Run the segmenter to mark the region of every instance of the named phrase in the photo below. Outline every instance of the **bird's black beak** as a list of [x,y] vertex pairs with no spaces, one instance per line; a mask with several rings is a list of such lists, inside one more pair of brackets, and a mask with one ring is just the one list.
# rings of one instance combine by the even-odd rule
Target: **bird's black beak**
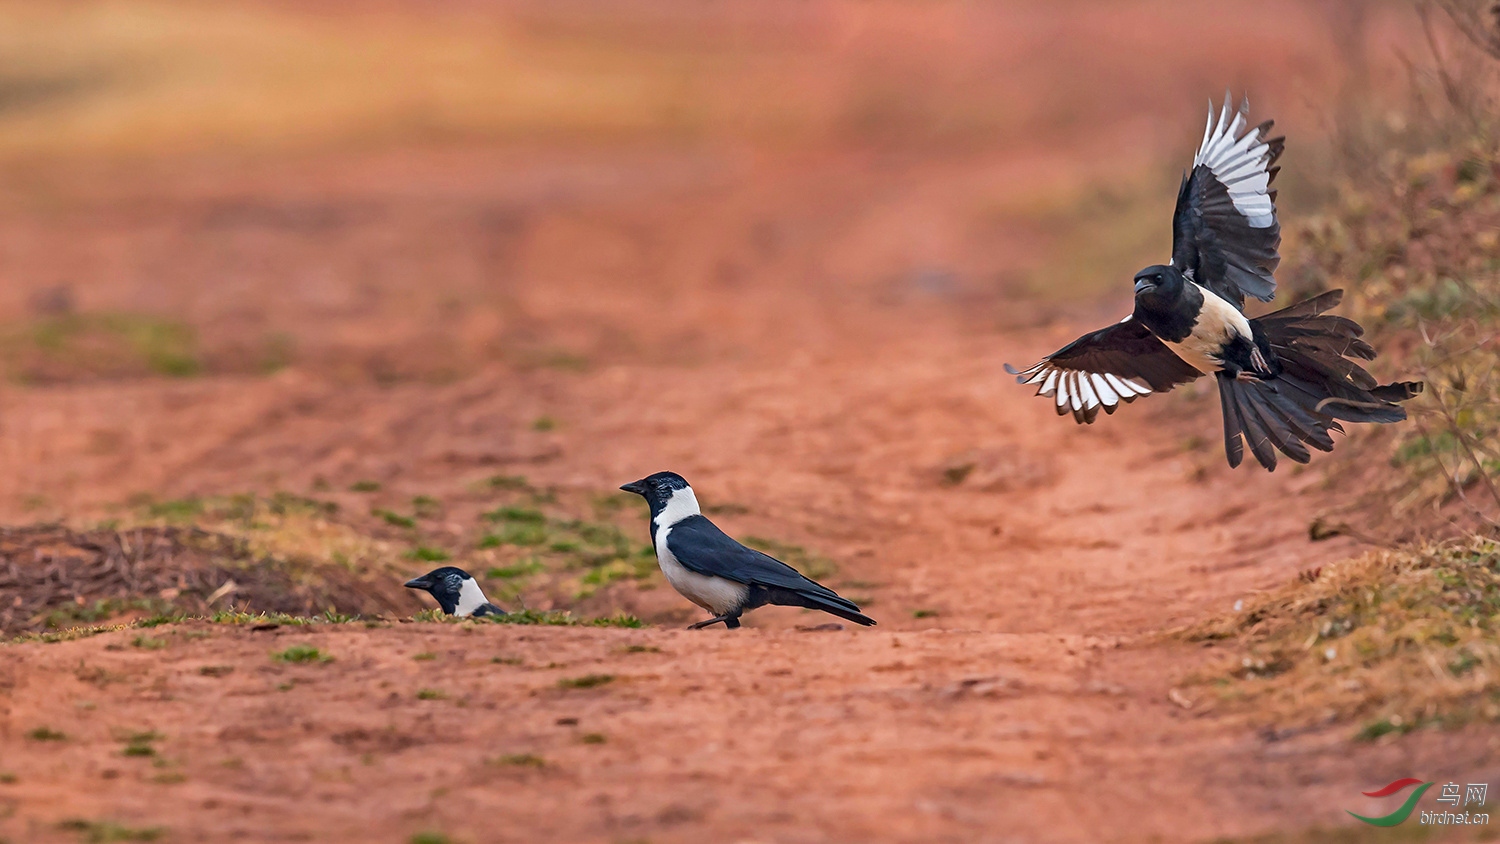
[[639,480],[622,485],[619,488],[620,490],[639,495],[645,495],[646,488],[643,480]]
[[1134,294],[1139,295],[1144,292],[1152,289],[1156,286],[1154,282],[1149,279],[1140,279],[1135,282],[1134,289]]
[[408,581],[403,585],[407,588],[430,590],[432,586],[431,582],[425,575]]

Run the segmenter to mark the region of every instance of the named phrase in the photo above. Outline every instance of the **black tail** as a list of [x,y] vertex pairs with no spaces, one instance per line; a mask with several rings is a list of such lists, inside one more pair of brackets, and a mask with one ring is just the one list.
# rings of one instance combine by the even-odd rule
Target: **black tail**
[[807,580],[808,588],[794,588],[762,586],[765,591],[765,603],[786,606],[796,606],[823,611],[860,625],[871,626],[877,624],[874,620],[862,614],[855,603],[838,595],[813,581]]
[[814,596],[805,602],[803,606],[823,611],[857,624],[864,626],[874,626],[876,621],[858,611],[858,606],[846,600],[840,599],[841,603],[833,603]]
[[1220,373],[1218,378],[1225,428],[1226,454],[1232,467],[1240,464],[1246,443],[1260,464],[1270,471],[1277,466],[1277,450],[1298,463],[1310,461],[1309,446],[1324,452],[1333,449],[1330,431],[1344,432],[1338,421],[1388,423],[1404,420],[1407,412],[1398,404],[1422,392],[1423,382],[1404,382],[1382,385],[1350,357],[1371,361],[1377,352],[1361,338],[1364,329],[1350,319],[1323,313],[1339,303],[1343,291],[1333,290],[1288,308],[1251,320],[1252,328],[1269,343],[1278,373],[1273,379],[1244,381]]

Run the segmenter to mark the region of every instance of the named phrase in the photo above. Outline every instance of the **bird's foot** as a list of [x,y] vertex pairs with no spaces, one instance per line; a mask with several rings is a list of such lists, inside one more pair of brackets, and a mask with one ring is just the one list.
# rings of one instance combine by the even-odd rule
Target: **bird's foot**
[[690,625],[687,629],[692,630],[701,629],[721,622],[725,624],[726,629],[735,629],[740,628],[739,613],[728,613]]

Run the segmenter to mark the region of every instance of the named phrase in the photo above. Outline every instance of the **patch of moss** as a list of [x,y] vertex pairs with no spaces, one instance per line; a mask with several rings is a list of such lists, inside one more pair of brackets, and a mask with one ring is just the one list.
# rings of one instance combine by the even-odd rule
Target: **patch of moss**
[[106,844],[110,842],[149,842],[159,840],[165,836],[167,830],[163,827],[134,828],[110,821],[95,821],[80,819],[70,819],[59,823],[59,830],[78,832],[81,840],[90,844]]
[[286,649],[272,654],[272,659],[279,662],[294,664],[325,663],[333,661],[333,657],[324,654],[316,647],[306,644],[297,644]]

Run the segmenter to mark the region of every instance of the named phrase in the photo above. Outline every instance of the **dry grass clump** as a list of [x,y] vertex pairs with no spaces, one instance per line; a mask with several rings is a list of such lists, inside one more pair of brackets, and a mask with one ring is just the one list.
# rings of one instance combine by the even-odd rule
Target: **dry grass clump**
[[243,538],[193,527],[161,526],[76,531],[55,524],[0,528],[0,588],[8,598],[0,608],[0,634],[46,631],[93,625],[146,615],[165,618],[235,609],[307,616],[326,611],[329,615],[372,614],[405,610],[409,597],[396,582],[359,577],[343,567],[301,558],[282,558],[259,553]]
[[1308,572],[1283,588],[1245,600],[1237,610],[1176,632],[1189,641],[1233,640],[1238,646],[1227,663],[1188,682],[1202,691],[1190,696],[1214,710],[1246,713],[1265,726],[1281,729],[1355,720],[1360,723],[1359,737],[1367,738],[1429,726],[1451,726],[1475,720],[1500,720],[1500,543],[1476,537],[1461,541],[1373,553]]
[[1369,102],[1342,117],[1329,206],[1291,232],[1292,254],[1284,275],[1293,299],[1339,286],[1349,291],[1344,310],[1368,327],[1385,355],[1380,375],[1422,378],[1428,393],[1409,404],[1413,423],[1360,433],[1381,449],[1398,471],[1365,480],[1382,513],[1405,517],[1435,512],[1467,529],[1492,530],[1500,525],[1500,260],[1500,65],[1465,2],[1444,3],[1452,17],[1419,4],[1429,55],[1410,60],[1410,99],[1394,107]]
[[336,503],[280,492],[267,496],[240,494],[142,502],[132,521],[142,521],[148,524],[172,524],[191,525],[241,539],[251,554],[280,561],[303,561],[323,565],[336,565],[357,573],[374,574],[387,572],[401,552],[392,544],[367,535],[338,518],[339,509]]

